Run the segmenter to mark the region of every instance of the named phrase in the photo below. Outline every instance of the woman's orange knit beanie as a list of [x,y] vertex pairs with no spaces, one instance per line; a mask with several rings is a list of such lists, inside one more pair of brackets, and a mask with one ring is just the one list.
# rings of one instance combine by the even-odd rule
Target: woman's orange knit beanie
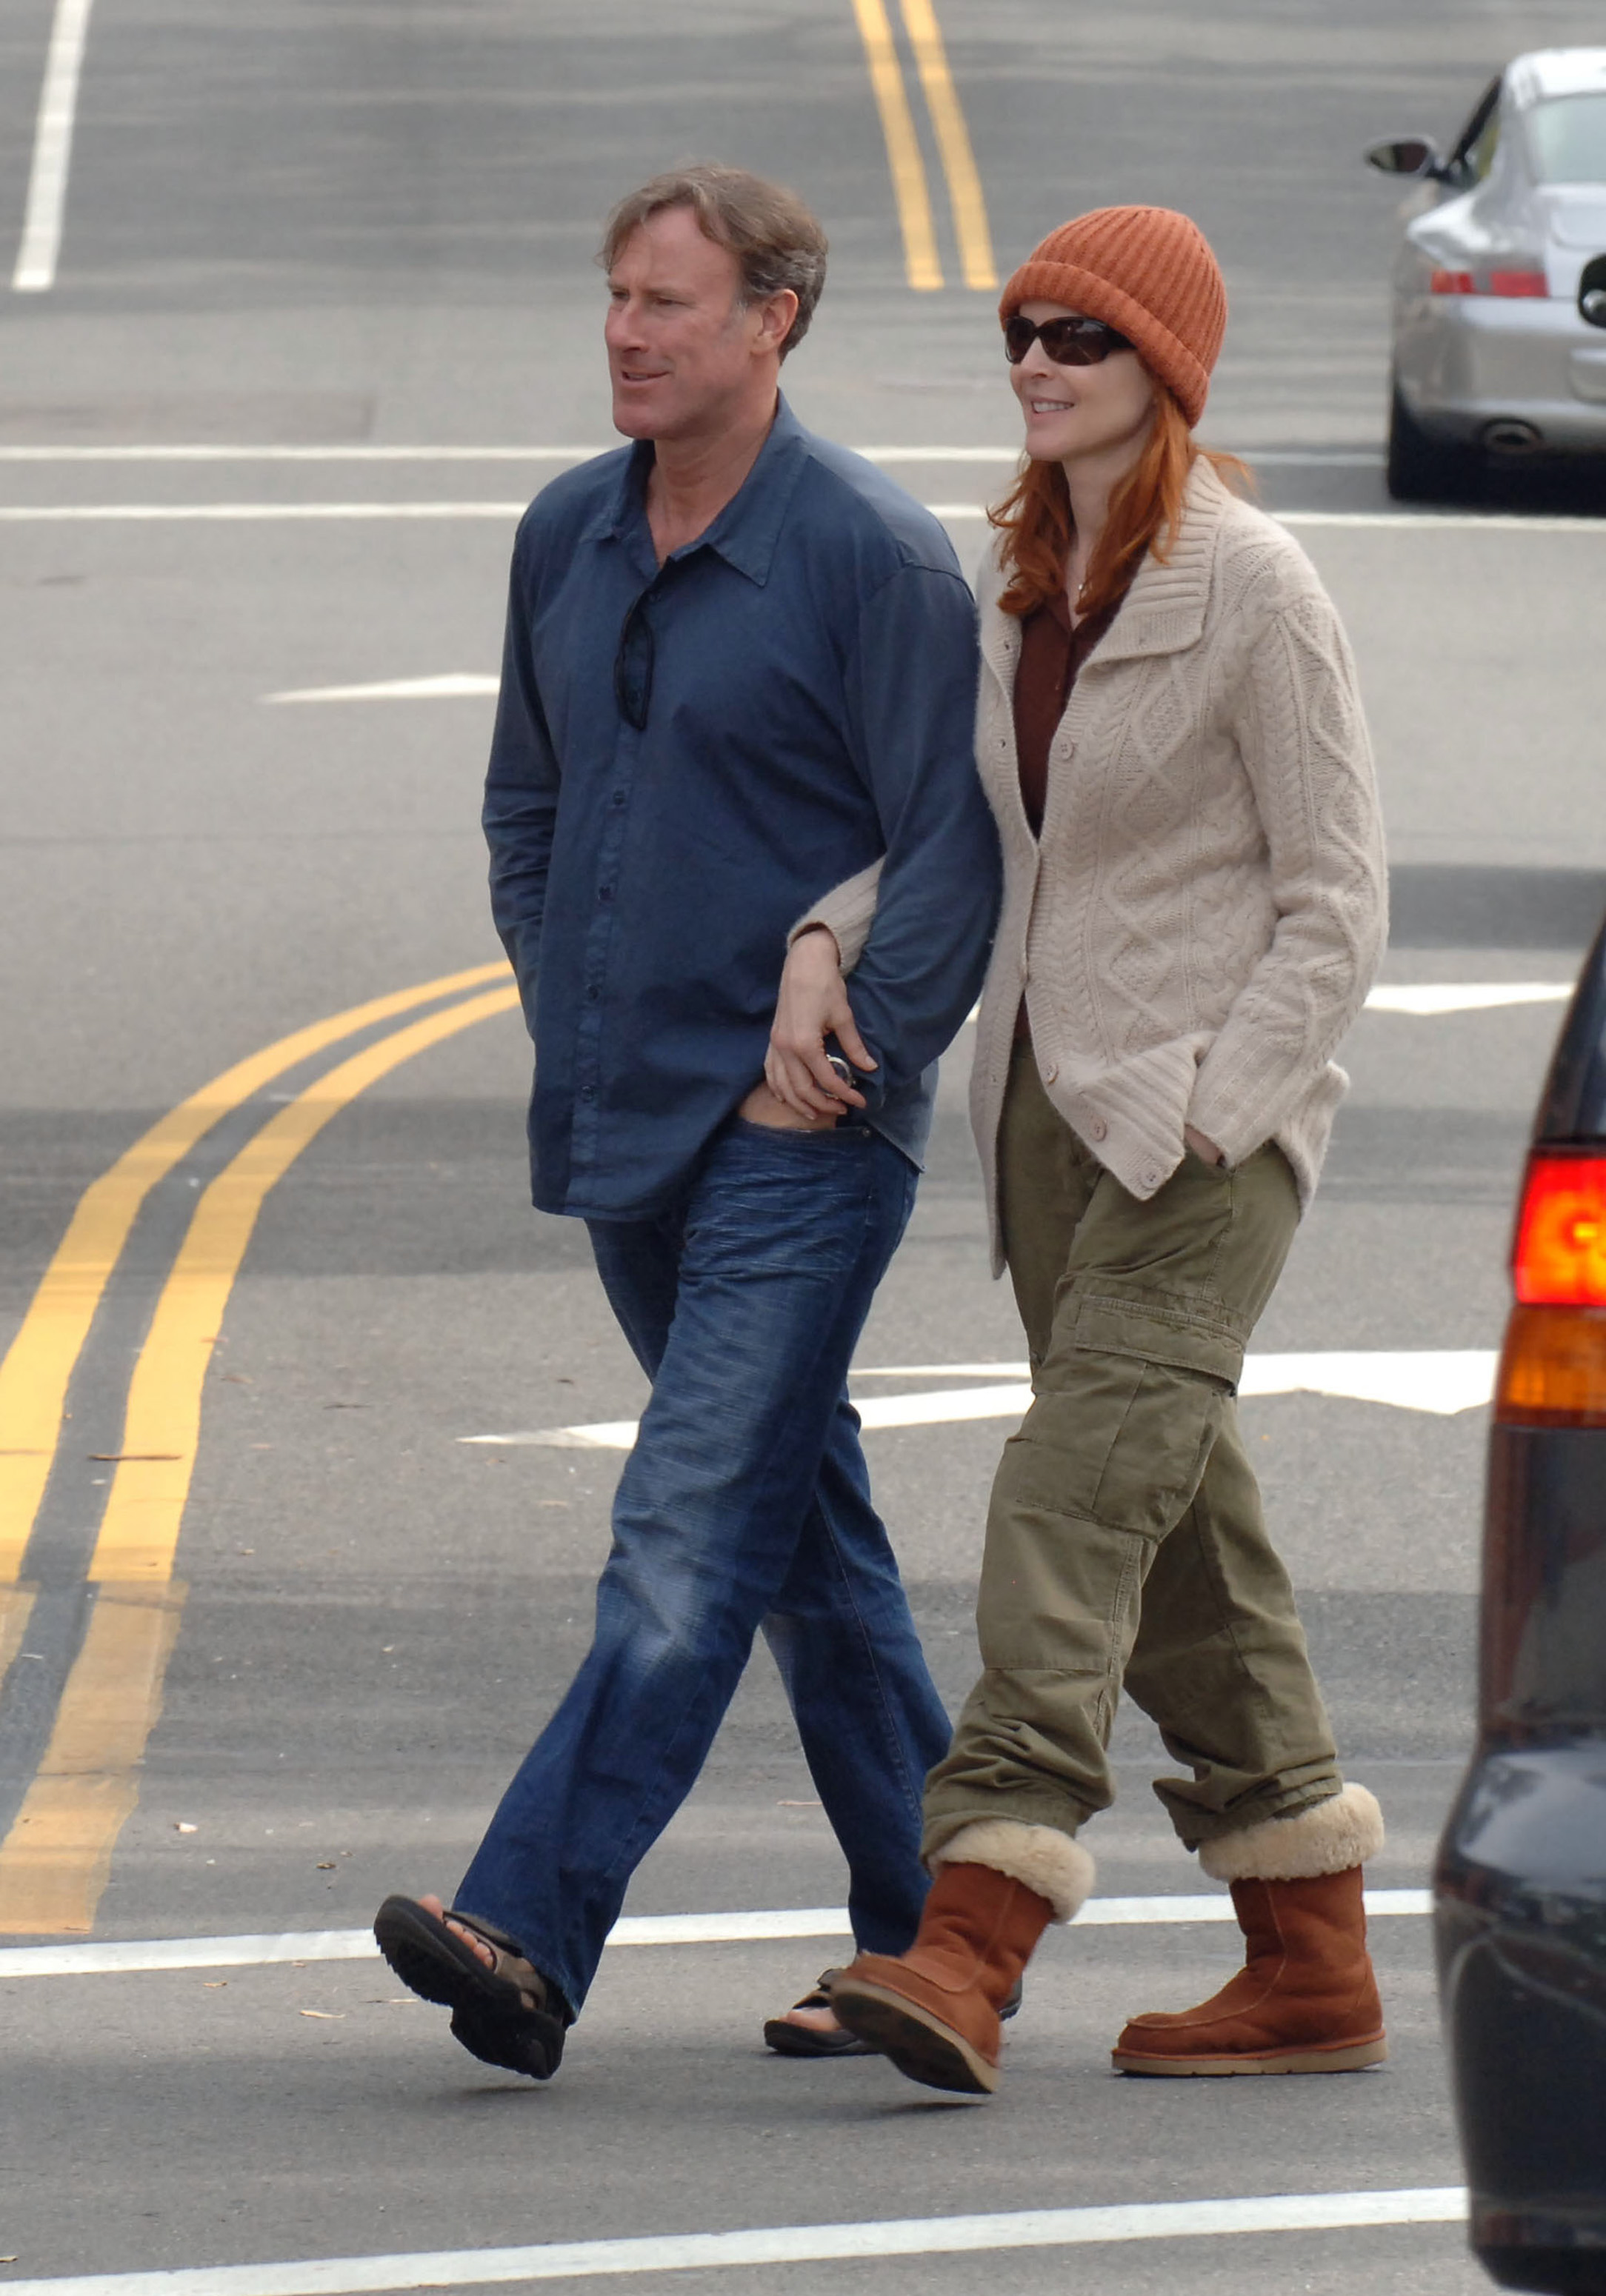
[[1172,390],[1192,427],[1204,412],[1210,374],[1220,349],[1228,313],[1225,286],[1216,258],[1197,226],[1177,211],[1151,207],[1117,207],[1092,211],[1052,232],[1007,282],[998,310],[1005,320],[1028,300],[1050,300],[1110,324],[1130,340],[1151,372]]

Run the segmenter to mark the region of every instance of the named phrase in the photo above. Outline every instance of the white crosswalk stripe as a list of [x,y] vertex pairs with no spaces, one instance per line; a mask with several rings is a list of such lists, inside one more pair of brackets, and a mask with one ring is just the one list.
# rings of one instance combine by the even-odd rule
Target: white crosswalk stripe
[[[1239,1393],[1247,1398],[1305,1392],[1451,1416],[1486,1403],[1492,1398],[1497,1350],[1329,1351],[1252,1356],[1246,1360]],[[954,1365],[955,1374],[998,1376],[1003,1383],[984,1387],[956,1387],[897,1396],[854,1398],[863,1425],[868,1431],[989,1419],[1020,1420],[1031,1405],[1032,1389],[1018,1381],[1021,1365]],[[459,1442],[500,1447],[538,1447],[630,1450],[635,1442],[639,1422],[629,1419],[536,1430],[460,1436]],[[867,1369],[855,1378],[911,1375]],[[919,1375],[938,1375],[942,1366],[919,1366]]]
[[9,2283],[12,2296],[366,2296],[381,2292],[905,2256],[974,2253],[1144,2241],[1455,2222],[1465,2215],[1467,2195],[1457,2186],[1173,2202],[851,2223],[784,2226],[717,2234],[687,2234],[523,2246],[300,2260],[284,2263],[86,2276]]
[[[211,1967],[278,1966],[376,1958],[373,1933],[366,1928],[338,1931],[104,1941],[0,1948],[0,1982],[21,1978],[115,1975]],[[832,1906],[622,1917],[609,1936],[608,1948],[742,1943],[852,1935],[847,1908]],[[1086,1901],[1073,1921],[1079,1929],[1231,1922],[1234,1918],[1231,1898],[1223,1891],[1211,1894],[1095,1898]],[[1365,1901],[1368,1918],[1423,1915],[1431,1910],[1430,1893],[1424,1890],[1368,1890]]]

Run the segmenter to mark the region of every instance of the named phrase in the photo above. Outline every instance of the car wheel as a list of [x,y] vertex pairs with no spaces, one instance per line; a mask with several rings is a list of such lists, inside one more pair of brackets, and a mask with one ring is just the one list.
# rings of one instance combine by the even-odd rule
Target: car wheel
[[1467,492],[1477,472],[1477,460],[1468,448],[1435,439],[1415,421],[1404,401],[1397,384],[1392,394],[1386,466],[1386,483],[1389,494],[1396,500],[1413,501],[1454,498]]

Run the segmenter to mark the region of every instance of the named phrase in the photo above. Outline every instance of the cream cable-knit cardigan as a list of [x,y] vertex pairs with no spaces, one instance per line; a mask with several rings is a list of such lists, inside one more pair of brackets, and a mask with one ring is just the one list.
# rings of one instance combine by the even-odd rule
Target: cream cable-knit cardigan
[[[1112,626],[1082,667],[1052,747],[1042,837],[1033,837],[1020,801],[1012,705],[1020,624],[996,604],[1003,579],[992,552],[980,578],[982,666],[977,728],[978,766],[1000,829],[1004,870],[1004,907],[979,1013],[970,1103],[1001,1268],[995,1153],[1018,1007],[1023,991],[1042,1081],[1067,1121],[1133,1196],[1150,1198],[1179,1164],[1189,1123],[1237,1163],[1269,1139],[1282,1148],[1308,1202],[1348,1079],[1332,1056],[1362,1006],[1383,948],[1386,869],[1372,758],[1349,649],[1334,609],[1307,556],[1282,527],[1227,489],[1203,459],[1195,463],[1169,562],[1146,557]],[[799,923],[829,923],[850,972],[874,921],[876,868],[837,887]]]

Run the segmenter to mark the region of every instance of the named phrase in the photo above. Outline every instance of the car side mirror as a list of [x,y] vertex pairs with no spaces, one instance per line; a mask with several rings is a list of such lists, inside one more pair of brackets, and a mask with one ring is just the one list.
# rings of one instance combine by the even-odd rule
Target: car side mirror
[[1441,163],[1435,146],[1424,137],[1409,137],[1374,144],[1365,153],[1366,164],[1387,175],[1412,177],[1437,175],[1440,170]]

